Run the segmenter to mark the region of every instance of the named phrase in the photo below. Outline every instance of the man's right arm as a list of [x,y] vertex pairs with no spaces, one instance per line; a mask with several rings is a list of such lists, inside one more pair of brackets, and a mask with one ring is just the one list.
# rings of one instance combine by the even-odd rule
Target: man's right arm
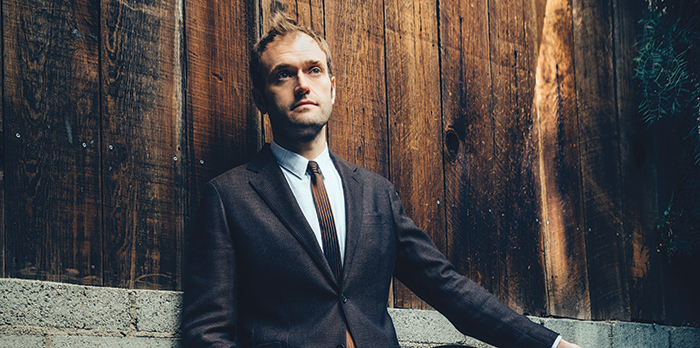
[[210,182],[206,186],[202,195],[197,221],[188,239],[187,254],[184,276],[184,295],[182,324],[184,347],[235,347],[234,340],[237,314],[236,275],[235,251],[222,200],[214,183]]
[[427,234],[415,225],[405,214],[397,194],[390,193],[395,231],[397,238],[397,258],[394,275],[419,296],[449,319],[460,332],[498,347],[511,348],[551,348],[559,334],[531,321],[526,317],[515,312],[483,288],[464,276],[460,275],[451,264],[432,242]]

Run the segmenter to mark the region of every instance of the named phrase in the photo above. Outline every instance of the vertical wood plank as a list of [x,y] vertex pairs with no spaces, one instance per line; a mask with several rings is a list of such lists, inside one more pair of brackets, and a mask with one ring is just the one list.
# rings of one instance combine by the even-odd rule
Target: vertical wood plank
[[626,253],[629,270],[630,313],[632,320],[662,322],[664,318],[663,283],[663,259],[657,249],[658,241],[656,226],[656,219],[659,208],[657,200],[656,165],[654,159],[654,133],[644,123],[638,109],[640,98],[636,95],[633,76],[636,64],[633,60],[637,54],[635,46],[636,39],[642,28],[637,22],[643,15],[643,10],[647,4],[643,0],[627,1],[613,1],[616,90],[616,104],[620,120],[621,158],[622,195],[624,238],[628,240],[626,244]]
[[280,11],[285,13],[296,20],[300,24],[310,28],[320,35],[324,35],[324,5],[322,0],[261,0],[261,7],[262,11],[261,16],[262,31],[261,35],[265,33],[269,28],[269,21],[276,12]]
[[[387,99],[389,124],[389,165],[392,181],[401,198],[405,210],[418,226],[426,230],[439,248],[445,253],[444,198],[444,184],[442,150],[442,129],[440,93],[439,57],[436,3],[417,0],[412,1],[394,0],[385,2],[386,24]],[[394,284],[395,306],[403,308],[428,308],[428,306],[402,285]]]
[[339,2],[325,2],[325,25],[326,39],[333,55],[334,73],[336,80],[336,99],[329,125],[329,145],[332,150],[346,160],[363,166],[385,177],[389,177],[386,97],[384,48],[385,44],[384,33],[383,0],[350,0]]
[[[688,139],[684,137],[687,133],[689,128],[688,122],[658,122],[652,127],[656,141],[655,158],[659,211],[655,214],[658,218],[657,223],[667,220],[664,214],[670,203],[675,202],[677,212],[678,201],[676,197],[689,188],[688,177],[690,168],[700,172],[700,167],[694,165],[691,158],[682,155],[687,148]],[[700,303],[697,290],[700,286],[700,270],[695,260],[675,260],[667,254],[665,245],[659,245],[662,262],[661,266],[663,275],[661,283],[663,294],[662,300],[656,300],[663,303],[663,322],[668,325],[683,326],[700,326]],[[656,230],[657,242],[660,238],[660,231]]]
[[251,95],[252,84],[248,72],[250,53],[256,37],[256,1],[242,1],[230,2],[210,0],[187,0],[185,33],[187,50],[187,103],[189,172],[190,221],[195,221],[201,191],[207,181],[231,168],[246,162],[254,155],[261,145],[261,121]]
[[700,286],[700,272],[696,264],[687,263],[683,264],[671,264],[664,262],[662,267],[664,267],[663,287],[664,289],[664,322],[666,325],[700,327],[700,303],[697,290]]
[[[669,258],[664,245],[659,245],[662,262],[660,266],[662,270],[661,287],[663,298],[655,299],[662,308],[663,323],[668,325],[683,326],[700,326],[700,303],[697,290],[700,286],[700,270],[697,266],[697,262],[685,260],[674,260]],[[664,213],[674,198],[688,186],[686,177],[692,161],[680,155],[687,145],[683,135],[687,134],[687,127],[678,122],[658,122],[652,128],[655,140],[656,188],[659,210],[655,215],[659,224]],[[632,268],[632,279],[631,288],[639,284],[634,282],[638,269]],[[633,247],[637,247],[638,237],[633,239]],[[660,231],[655,230],[657,242],[660,238]],[[696,165],[694,170],[700,170]],[[650,305],[653,310],[655,305]]]
[[598,0],[573,0],[573,12],[575,55],[576,88],[579,123],[579,142],[581,158],[582,184],[582,197],[584,213],[589,283],[593,319],[630,319],[630,312],[626,259],[624,247],[624,236],[621,195],[619,122],[615,105],[615,72],[613,68],[612,17],[611,2]]
[[91,1],[7,1],[3,1],[4,91],[5,197],[14,202],[5,209],[7,276],[13,277],[87,284],[101,284],[100,161],[98,50],[98,7]]
[[494,215],[499,236],[500,254],[498,262],[501,300],[521,313],[541,315],[545,312],[544,276],[539,218],[541,209],[538,200],[539,188],[536,181],[538,154],[537,150],[538,140],[534,127],[532,111],[535,80],[535,66],[536,24],[531,0],[502,0],[489,2],[491,71],[493,98],[494,148],[493,175],[495,179],[493,195],[495,199]]
[[489,46],[488,5],[486,0],[442,0],[439,4],[440,23],[442,99],[445,154],[444,166],[447,239],[447,255],[460,272],[466,275],[498,296],[498,241],[493,211],[495,202],[492,196],[494,188],[493,175],[493,127],[491,115],[492,103]]
[[539,167],[540,197],[542,209],[540,220],[543,235],[546,275],[546,287],[549,315],[586,319],[591,317],[586,261],[585,234],[583,230],[583,209],[581,198],[580,156],[578,146],[578,120],[576,110],[576,102],[573,30],[571,0],[549,0],[546,5],[537,63],[535,98],[539,144]]
[[184,120],[182,116],[182,93],[181,33],[182,1],[153,0],[145,2],[104,0],[101,4],[103,129],[104,177],[105,285],[125,288],[180,289],[181,234],[184,228],[185,204],[184,192],[185,164],[189,159],[183,158]]

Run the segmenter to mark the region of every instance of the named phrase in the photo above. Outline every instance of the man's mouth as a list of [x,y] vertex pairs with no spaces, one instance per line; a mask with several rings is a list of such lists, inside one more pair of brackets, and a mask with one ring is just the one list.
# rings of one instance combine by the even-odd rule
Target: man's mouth
[[316,104],[315,102],[308,100],[303,100],[305,101],[296,102],[298,103],[294,104],[292,109],[296,109],[300,107],[307,106],[315,106]]

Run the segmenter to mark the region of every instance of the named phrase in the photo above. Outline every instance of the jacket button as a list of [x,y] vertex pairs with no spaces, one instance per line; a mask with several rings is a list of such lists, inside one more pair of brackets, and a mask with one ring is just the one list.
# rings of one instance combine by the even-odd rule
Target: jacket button
[[341,294],[340,298],[343,303],[346,303],[348,299],[347,298],[344,294]]

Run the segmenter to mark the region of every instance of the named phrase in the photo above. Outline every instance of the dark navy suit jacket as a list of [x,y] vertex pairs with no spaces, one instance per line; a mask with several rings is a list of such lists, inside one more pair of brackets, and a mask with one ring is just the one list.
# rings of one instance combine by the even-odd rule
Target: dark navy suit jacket
[[457,272],[424,232],[405,215],[395,189],[387,179],[330,154],[343,181],[347,215],[347,241],[342,279],[335,278],[269,147],[265,146],[249,164],[232,169],[209,182],[204,190],[197,222],[190,233],[184,286],[185,290],[182,327],[185,347],[336,347],[345,344],[347,327],[359,348],[369,347],[386,348],[399,347],[393,324],[386,309],[391,280],[395,276],[429,304],[446,316],[461,332],[497,346],[550,348],[557,334],[512,311],[484,289]]

